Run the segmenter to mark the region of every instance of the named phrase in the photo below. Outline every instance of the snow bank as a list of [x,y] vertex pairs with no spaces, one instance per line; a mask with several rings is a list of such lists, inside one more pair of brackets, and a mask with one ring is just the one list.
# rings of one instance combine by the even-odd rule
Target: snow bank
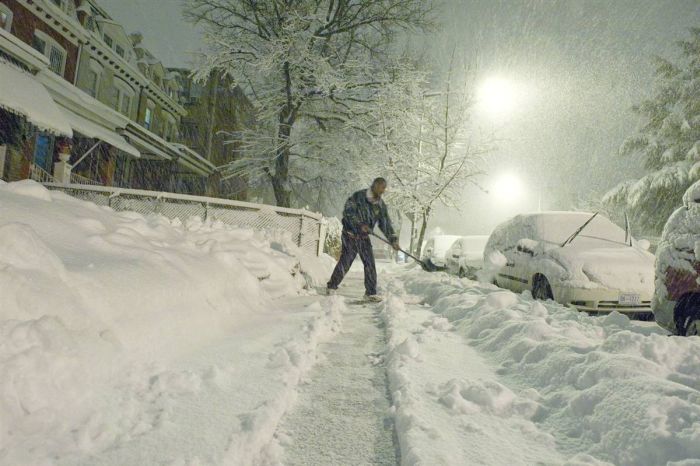
[[625,316],[615,313],[599,318],[579,313],[559,305],[534,301],[526,293],[518,295],[489,286],[433,275],[410,272],[403,275],[407,292],[419,295],[432,306],[434,312],[448,319],[464,341],[497,367],[499,383],[456,380],[438,387],[441,403],[457,413],[468,414],[488,412],[495,416],[515,416],[531,422],[533,428],[552,437],[555,448],[578,464],[600,464],[604,462],[626,465],[694,464],[700,456],[700,339],[671,337],[654,325],[629,321]]
[[556,450],[553,437],[539,429],[533,421],[539,411],[539,405],[530,392],[516,393],[498,381],[496,373],[474,350],[466,345],[447,318],[435,315],[429,307],[417,305],[420,298],[407,294],[396,280],[392,287],[392,296],[387,302],[383,313],[389,338],[389,352],[387,358],[387,369],[390,383],[397,436],[401,450],[402,465],[434,464],[451,465],[474,464],[563,464],[563,458]]
[[[116,442],[153,428],[167,416],[168,398],[184,391],[197,391],[200,381],[187,373],[158,372],[154,367],[226,334],[249,316],[268,309],[275,296],[304,293],[307,286],[328,277],[328,261],[305,257],[286,236],[272,237],[251,231],[233,229],[219,223],[205,223],[195,218],[182,222],[128,212],[120,213],[49,190],[31,181],[0,184],[0,464],[50,464],[48,459],[75,451],[97,452]],[[133,396],[117,402],[106,400],[115,387]],[[137,408],[139,403],[156,401],[159,408],[147,414]]]

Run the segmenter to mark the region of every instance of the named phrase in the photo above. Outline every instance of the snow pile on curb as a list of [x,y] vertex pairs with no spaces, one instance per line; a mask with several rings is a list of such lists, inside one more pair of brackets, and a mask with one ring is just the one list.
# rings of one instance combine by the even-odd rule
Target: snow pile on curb
[[[92,453],[153,428],[167,416],[169,395],[198,390],[199,380],[185,373],[158,372],[158,365],[226,334],[250,316],[270,308],[271,298],[303,292],[309,282],[327,277],[328,262],[302,256],[300,250],[284,237],[269,237],[253,231],[233,229],[219,223],[204,223],[196,217],[183,222],[156,216],[147,217],[131,212],[118,212],[48,190],[33,181],[0,184],[0,416],[0,464],[40,464],[46,457],[56,457],[76,451]],[[155,401],[160,408],[145,417],[138,405]],[[106,400],[116,389],[134,395],[118,402]]]
[[346,307],[344,300],[339,297],[332,297],[324,301],[323,309],[319,302],[311,305],[309,310],[321,313],[306,324],[301,334],[284,343],[274,352],[270,354],[268,367],[274,369],[283,382],[284,388],[275,398],[270,400],[253,412],[240,417],[240,430],[233,437],[224,458],[224,463],[234,465],[267,464],[278,464],[283,452],[279,439],[274,435],[283,416],[295,403],[297,396],[297,387],[316,362],[318,357],[317,349],[320,344],[333,338],[342,329],[342,312]]
[[414,337],[403,334],[397,326],[397,322],[407,317],[404,303],[397,296],[391,295],[384,305],[381,313],[385,326],[388,351],[386,358],[386,364],[393,411],[395,428],[399,441],[402,464],[407,465],[420,464],[420,450],[414,443],[412,436],[417,421],[414,404],[411,382],[405,370],[405,362],[409,359],[417,360],[420,356]]
[[[391,293],[383,312],[389,339],[389,352],[387,358],[387,369],[392,397],[396,432],[404,465],[438,464],[447,465],[476,464],[562,464],[565,459],[557,452],[554,437],[539,429],[533,421],[539,406],[532,393],[525,391],[518,394],[498,381],[498,376],[473,349],[468,347],[446,318],[435,315],[429,307],[409,303],[419,303],[419,297],[408,295],[397,280],[390,285]],[[593,464],[583,457],[576,457],[583,464]]]
[[518,295],[494,287],[437,275],[407,273],[402,276],[409,292],[423,295],[435,312],[447,318],[466,342],[496,366],[499,378],[511,388],[527,394],[531,402],[515,405],[509,392],[500,388],[456,382],[442,388],[441,401],[459,411],[473,412],[475,399],[497,414],[505,409],[527,414],[538,428],[551,434],[559,451],[581,462],[603,461],[621,465],[696,464],[700,454],[700,338],[669,337],[659,328],[649,324],[632,322],[617,312],[601,318],[591,317],[553,303],[544,304],[532,300],[528,294]]

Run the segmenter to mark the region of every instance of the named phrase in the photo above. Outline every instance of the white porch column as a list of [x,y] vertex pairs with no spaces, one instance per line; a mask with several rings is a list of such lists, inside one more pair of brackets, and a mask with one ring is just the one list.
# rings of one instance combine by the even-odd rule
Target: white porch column
[[59,162],[56,162],[54,165],[53,177],[57,183],[66,184],[70,184],[71,180],[70,181],[71,176],[72,166],[69,162],[70,156],[70,152],[62,152],[58,154],[59,158]]

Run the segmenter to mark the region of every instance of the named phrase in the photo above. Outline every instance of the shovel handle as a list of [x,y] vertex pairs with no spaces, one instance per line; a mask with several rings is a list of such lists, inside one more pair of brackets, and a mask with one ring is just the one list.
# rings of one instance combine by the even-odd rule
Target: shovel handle
[[[378,235],[371,231],[370,230],[369,234],[374,237],[389,245],[393,246],[393,244],[386,239]],[[398,250],[420,263],[422,263],[422,261],[411,254],[400,248],[398,248]]]

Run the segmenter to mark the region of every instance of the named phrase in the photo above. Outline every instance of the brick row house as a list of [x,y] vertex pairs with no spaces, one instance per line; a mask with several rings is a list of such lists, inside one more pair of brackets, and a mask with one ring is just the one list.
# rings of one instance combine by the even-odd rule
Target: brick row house
[[224,77],[214,74],[205,82],[195,82],[189,69],[169,68],[170,73],[177,79],[182,103],[188,113],[181,119],[180,132],[183,143],[204,156],[220,169],[209,178],[207,185],[207,195],[237,200],[247,200],[249,192],[249,182],[242,175],[230,174],[226,168],[227,164],[243,157],[239,133],[255,124],[255,113],[253,105],[240,87],[235,85],[230,77]]
[[212,179],[216,179],[216,164],[183,143],[181,128],[188,112],[182,102],[182,73],[169,70],[143,46],[141,34],[129,34],[102,9],[95,0],[0,0],[0,179],[13,180],[30,177],[42,181],[85,183],[202,194]]

